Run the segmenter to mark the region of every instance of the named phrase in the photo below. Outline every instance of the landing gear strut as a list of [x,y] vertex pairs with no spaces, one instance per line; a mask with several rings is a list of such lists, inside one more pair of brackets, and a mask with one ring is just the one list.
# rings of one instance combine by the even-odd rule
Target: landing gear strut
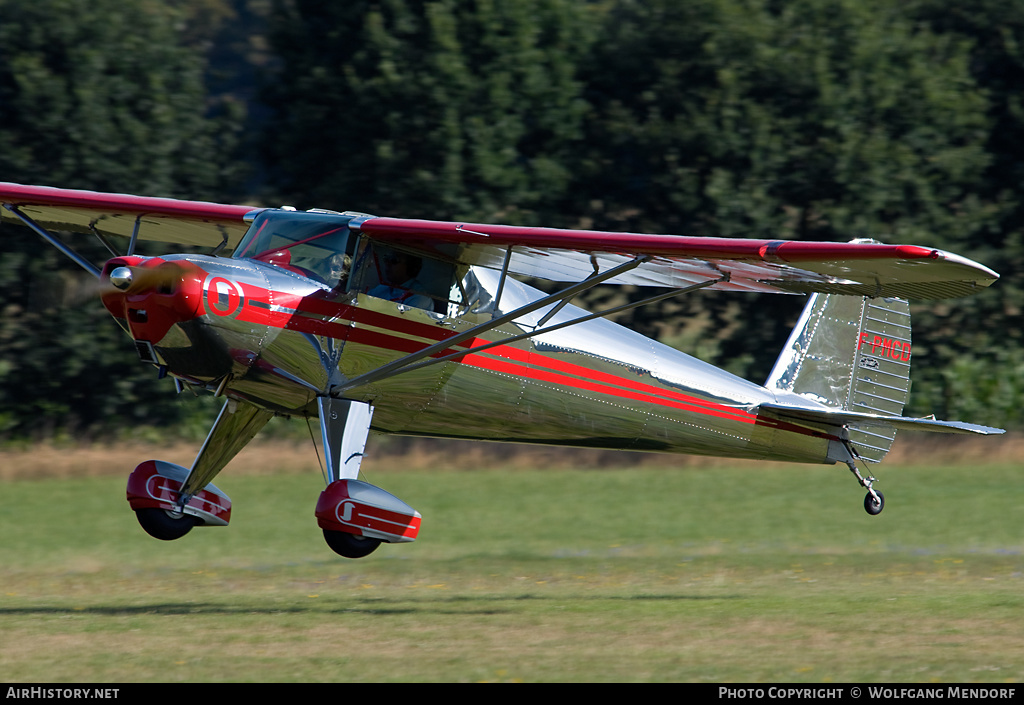
[[370,404],[321,396],[317,401],[327,465],[328,485],[318,499],[315,515],[328,545],[336,553],[347,558],[360,558],[369,555],[383,542],[392,543],[411,542],[417,537],[421,515],[407,504],[379,488],[357,479],[373,411]]
[[884,495],[880,492],[873,489],[873,484],[877,479],[870,476],[866,478],[861,474],[856,465],[855,459],[860,457],[847,441],[845,445],[850,457],[846,462],[850,470],[854,475],[862,487],[866,488],[868,492],[864,500],[864,507],[868,514],[874,516],[880,514],[884,507]]

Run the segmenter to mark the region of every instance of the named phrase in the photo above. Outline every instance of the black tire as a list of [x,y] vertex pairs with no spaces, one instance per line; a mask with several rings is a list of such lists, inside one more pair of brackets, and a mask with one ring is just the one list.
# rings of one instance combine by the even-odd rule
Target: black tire
[[144,508],[136,510],[136,516],[143,529],[151,536],[160,540],[168,541],[179,539],[188,533],[195,525],[195,518],[189,515],[181,514],[172,514],[165,510],[158,508]]
[[866,512],[871,515],[878,515],[884,508],[884,495],[876,490],[875,493],[878,498],[877,503],[871,493],[869,493],[865,496],[864,505]]
[[375,550],[383,542],[378,539],[359,536],[345,532],[328,530],[324,529],[323,533],[328,546],[337,554],[347,558],[359,558],[367,556]]

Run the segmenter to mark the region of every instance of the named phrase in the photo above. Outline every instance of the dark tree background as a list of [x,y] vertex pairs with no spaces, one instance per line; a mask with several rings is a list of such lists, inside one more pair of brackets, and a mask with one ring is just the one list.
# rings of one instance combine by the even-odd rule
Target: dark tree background
[[[978,297],[915,305],[915,384],[908,411],[1020,429],[1024,404],[1024,279],[1024,5],[1010,0],[986,0],[955,6],[936,0],[807,0],[577,1],[561,0],[356,0],[340,3],[299,0],[0,0],[0,180],[163,196],[357,210],[388,215],[738,237],[845,240],[862,237],[940,247],[977,259],[1004,276]],[[185,433],[208,408],[176,400],[168,381],[156,381],[97,302],[75,297],[75,269],[25,229],[6,226],[0,233],[0,435],[108,434],[150,423]],[[756,381],[764,380],[802,304],[801,298],[699,294],[636,311],[620,321]],[[588,304],[623,300],[648,293],[620,286],[591,293]]]

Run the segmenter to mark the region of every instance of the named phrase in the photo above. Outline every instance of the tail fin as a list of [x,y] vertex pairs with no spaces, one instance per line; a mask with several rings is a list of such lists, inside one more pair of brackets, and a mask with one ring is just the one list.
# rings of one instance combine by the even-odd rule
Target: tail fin
[[875,423],[851,423],[847,425],[851,442],[863,459],[877,463],[886,455],[895,437],[896,425],[877,423],[877,417],[900,417],[910,388],[911,334],[909,306],[905,300],[814,294],[810,299],[765,385],[774,392],[793,394],[824,405],[838,412],[851,412],[846,418],[862,414],[876,418]]

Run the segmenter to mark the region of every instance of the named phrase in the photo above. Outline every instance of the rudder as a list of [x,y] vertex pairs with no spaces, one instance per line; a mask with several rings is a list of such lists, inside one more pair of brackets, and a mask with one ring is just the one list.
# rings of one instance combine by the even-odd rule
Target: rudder
[[[794,394],[835,409],[881,416],[900,417],[909,393],[912,349],[909,306],[905,300],[861,297],[814,293],[808,302],[765,386],[776,392]],[[896,429],[870,425],[848,424],[850,442],[865,461],[880,462],[892,445]]]

